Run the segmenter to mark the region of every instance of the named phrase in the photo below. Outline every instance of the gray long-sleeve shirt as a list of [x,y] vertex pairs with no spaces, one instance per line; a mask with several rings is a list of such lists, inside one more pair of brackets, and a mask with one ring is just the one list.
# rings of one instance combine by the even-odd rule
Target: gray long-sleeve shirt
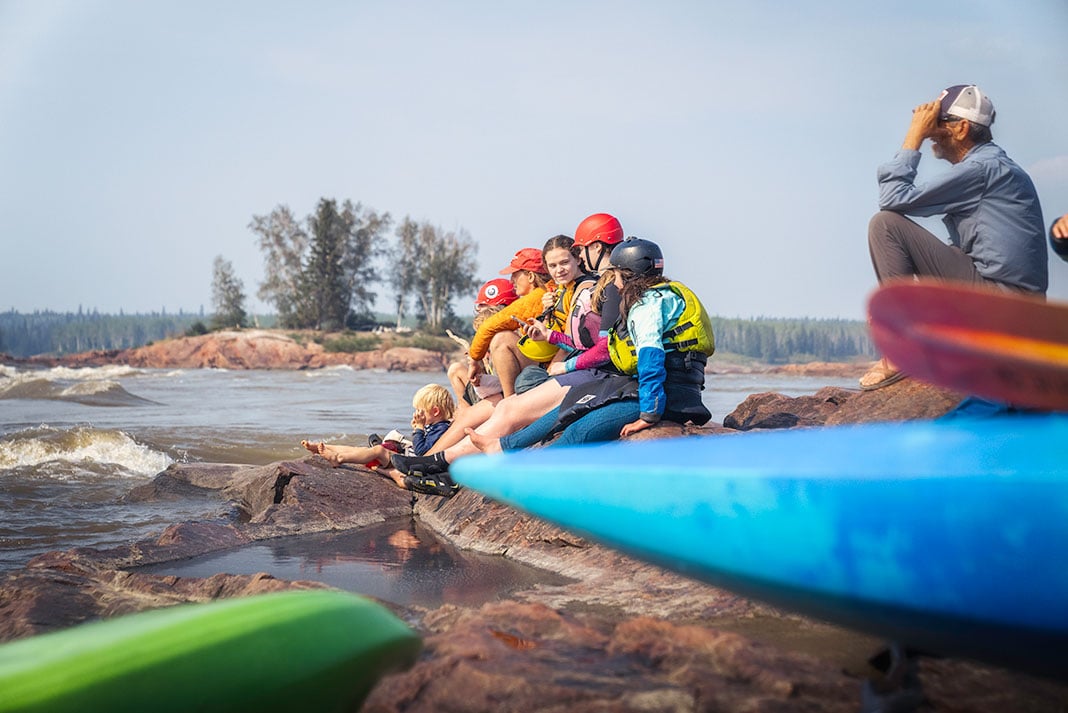
[[921,155],[919,151],[902,149],[893,158],[878,168],[879,204],[881,209],[922,217],[942,214],[952,244],[958,247],[972,259],[978,272],[988,279],[1033,292],[1045,293],[1048,285],[1048,262],[1044,223],[1036,190],[1027,173],[1006,155],[1003,149],[990,141],[973,147],[961,161],[923,185],[914,183]]

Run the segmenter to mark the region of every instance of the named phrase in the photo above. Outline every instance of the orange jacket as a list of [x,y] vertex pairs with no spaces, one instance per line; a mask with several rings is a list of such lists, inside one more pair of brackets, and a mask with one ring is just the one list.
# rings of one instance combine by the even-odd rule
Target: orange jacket
[[542,296],[546,293],[545,289],[536,287],[531,292],[515,301],[487,319],[481,324],[472,339],[468,354],[472,359],[479,360],[485,357],[493,336],[499,332],[519,330],[520,324],[512,317],[517,317],[525,323],[526,319],[538,317],[543,313]]

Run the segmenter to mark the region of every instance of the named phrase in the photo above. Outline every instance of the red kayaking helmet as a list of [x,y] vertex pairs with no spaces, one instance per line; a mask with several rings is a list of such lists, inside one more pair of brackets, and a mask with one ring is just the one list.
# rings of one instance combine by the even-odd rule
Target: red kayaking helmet
[[496,278],[490,280],[480,287],[476,300],[476,307],[504,305],[507,305],[516,300],[518,296],[512,283],[509,279],[501,278]]
[[624,231],[618,219],[608,213],[595,213],[584,219],[575,230],[574,244],[581,247],[585,247],[597,242],[613,245],[623,241]]

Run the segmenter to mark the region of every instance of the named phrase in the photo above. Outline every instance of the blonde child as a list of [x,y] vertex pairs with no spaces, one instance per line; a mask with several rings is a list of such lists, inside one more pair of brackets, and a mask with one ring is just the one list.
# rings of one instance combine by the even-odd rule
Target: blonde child
[[[417,391],[413,397],[412,436],[412,455],[424,455],[450,425],[455,409],[455,402],[448,389],[437,384],[428,384]],[[364,447],[327,444],[323,442],[311,442],[304,440],[300,444],[309,451],[322,457],[336,467],[346,463],[365,465],[385,471],[394,451],[382,444]],[[399,487],[406,487],[403,474],[390,468],[387,474]]]
[[413,407],[415,411],[411,422],[413,450],[416,454],[425,454],[448,428],[451,422],[457,405],[448,389],[436,384],[428,384],[417,391],[413,398]]

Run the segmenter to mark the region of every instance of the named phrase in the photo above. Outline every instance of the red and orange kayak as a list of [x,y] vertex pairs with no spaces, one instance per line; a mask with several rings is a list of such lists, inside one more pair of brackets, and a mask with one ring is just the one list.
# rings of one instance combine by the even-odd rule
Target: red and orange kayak
[[871,333],[877,347],[893,364],[912,377],[943,387],[1021,407],[1061,411],[1068,410],[1068,305],[1048,302],[1043,299],[995,289],[974,287],[942,282],[920,281],[889,284],[875,292],[869,302]]

